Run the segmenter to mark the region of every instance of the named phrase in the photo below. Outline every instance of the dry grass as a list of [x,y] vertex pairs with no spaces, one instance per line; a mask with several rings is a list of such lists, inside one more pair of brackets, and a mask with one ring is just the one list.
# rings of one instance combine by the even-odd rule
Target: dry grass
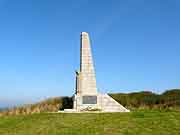
[[62,98],[58,97],[54,98],[50,98],[46,100],[35,104],[29,105],[25,105],[21,107],[16,107],[0,112],[0,116],[4,116],[17,115],[24,115],[37,113],[48,112],[55,112],[59,110],[62,105]]

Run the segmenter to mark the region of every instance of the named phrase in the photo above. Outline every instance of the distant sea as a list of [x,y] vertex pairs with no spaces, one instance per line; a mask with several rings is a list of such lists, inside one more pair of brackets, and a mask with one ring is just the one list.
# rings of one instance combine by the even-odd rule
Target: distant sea
[[15,106],[19,106],[17,104],[11,105],[13,104],[4,104],[0,103],[0,111],[10,108],[14,107]]
[[0,108],[0,112],[4,110],[9,109],[7,108]]
[[7,109],[11,107],[10,105],[2,103],[0,103],[0,111],[6,110]]
[[39,101],[40,100],[33,100],[35,101],[31,100],[19,100],[9,99],[11,100],[7,99],[0,99],[0,110],[2,110],[6,109],[20,106],[28,104],[32,104]]
[[11,108],[19,106],[20,106],[28,103],[22,102],[0,102],[0,109],[1,111],[5,109]]

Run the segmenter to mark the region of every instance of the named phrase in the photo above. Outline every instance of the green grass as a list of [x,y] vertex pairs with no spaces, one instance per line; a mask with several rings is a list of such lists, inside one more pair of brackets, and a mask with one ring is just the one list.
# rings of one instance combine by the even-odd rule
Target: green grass
[[104,113],[96,114],[94,113],[90,114],[86,113],[82,114],[64,114],[56,113],[36,114],[24,116],[9,116],[0,118],[0,135],[180,135],[180,112],[171,111],[171,112],[147,111],[136,111],[129,113],[108,113],[102,114]]

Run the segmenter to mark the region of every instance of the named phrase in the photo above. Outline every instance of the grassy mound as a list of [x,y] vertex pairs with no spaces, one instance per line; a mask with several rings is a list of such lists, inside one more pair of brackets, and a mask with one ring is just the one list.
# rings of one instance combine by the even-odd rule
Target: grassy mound
[[106,113],[92,114],[88,113],[82,114],[73,114],[51,113],[45,113],[26,115],[12,116],[0,117],[0,135],[137,135],[180,135],[180,116],[179,112],[171,111],[172,112],[149,111],[136,111],[129,113]]

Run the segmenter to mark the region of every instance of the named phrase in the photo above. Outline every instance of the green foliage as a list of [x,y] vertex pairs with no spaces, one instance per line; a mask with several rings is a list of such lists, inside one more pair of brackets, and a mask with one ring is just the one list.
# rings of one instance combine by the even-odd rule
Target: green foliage
[[62,100],[62,106],[60,106],[60,110],[68,109],[72,109],[73,107],[73,98],[71,97],[63,97]]
[[[161,94],[156,94],[148,91],[136,92],[131,93],[127,94],[122,93],[110,94],[115,100],[124,106],[131,110],[137,109],[157,109],[157,108],[161,110],[161,109],[165,110],[178,109],[180,110],[180,89],[172,89],[174,90],[169,90]],[[59,110],[67,109],[71,109],[73,106],[73,98],[71,97],[57,97],[55,98],[51,98],[41,102],[37,103],[38,104],[27,105],[20,107],[14,107],[14,108],[3,111],[0,111],[0,116],[9,115],[17,115],[24,114],[22,115],[37,113],[52,112],[56,112]]]
[[141,110],[143,111],[136,111],[128,113],[80,113],[76,114],[52,113],[46,113],[26,115],[12,116],[4,117],[0,117],[0,135],[180,135],[180,117],[179,112],[171,111],[172,112],[158,111],[147,111]]
[[112,97],[121,104],[126,107],[131,109],[136,108],[145,108],[150,109],[157,108],[161,109],[170,108],[179,108],[180,106],[180,89],[172,89],[174,90],[169,90],[161,94],[157,94],[147,91],[137,92],[126,94],[122,93],[110,94],[111,98]]
[[180,89],[172,89],[174,90],[169,90],[163,93],[161,98],[161,102],[167,105],[168,106],[175,106],[173,105],[178,106],[180,106]]

